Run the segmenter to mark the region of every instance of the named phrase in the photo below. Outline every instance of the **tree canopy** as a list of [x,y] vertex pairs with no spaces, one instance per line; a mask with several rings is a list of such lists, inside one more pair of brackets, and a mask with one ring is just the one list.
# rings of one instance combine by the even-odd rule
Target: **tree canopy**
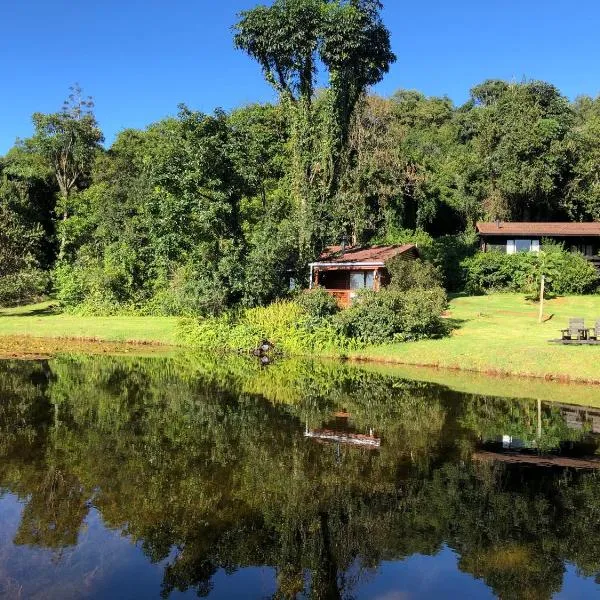
[[388,98],[373,94],[370,87],[382,79],[395,58],[377,0],[278,0],[240,13],[233,29],[233,43],[259,64],[266,79],[278,93],[278,101],[203,114],[181,104],[179,113],[140,130],[125,129],[107,149],[91,101],[76,85],[61,112],[33,115],[35,135],[20,141],[0,161],[0,211],[7,226],[0,243],[6,259],[0,287],[14,289],[24,272],[32,294],[50,287],[68,309],[100,313],[135,311],[157,314],[209,315],[231,308],[263,305],[288,293],[290,279],[304,285],[309,264],[325,246],[347,239],[358,244],[418,241],[442,269],[447,287],[458,288],[460,259],[473,251],[473,226],[478,219],[584,221],[600,218],[600,99],[582,97],[570,102],[553,84],[541,81],[507,82],[491,78],[473,87],[468,101],[459,107],[446,97],[428,97],[415,90],[399,90]]

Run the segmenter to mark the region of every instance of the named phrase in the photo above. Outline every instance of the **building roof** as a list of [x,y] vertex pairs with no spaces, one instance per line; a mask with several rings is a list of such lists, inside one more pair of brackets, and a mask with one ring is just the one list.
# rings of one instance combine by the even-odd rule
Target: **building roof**
[[491,235],[502,236],[509,235],[522,236],[526,235],[547,236],[600,236],[600,222],[586,223],[552,222],[479,222],[476,226],[479,233],[485,235]]
[[399,255],[411,252],[416,253],[416,244],[405,244],[403,245],[396,245],[365,247],[353,246],[355,247],[346,247],[342,253],[342,246],[331,246],[325,249],[319,258],[319,262],[314,264],[324,263],[355,264],[365,263],[372,264],[378,263],[383,266],[385,262]]

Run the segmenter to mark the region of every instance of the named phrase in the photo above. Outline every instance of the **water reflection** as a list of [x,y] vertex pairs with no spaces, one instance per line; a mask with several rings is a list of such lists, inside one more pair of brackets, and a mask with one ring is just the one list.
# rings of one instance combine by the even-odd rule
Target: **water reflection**
[[0,593],[10,597],[167,597],[181,593],[210,597],[335,598],[367,597],[500,596],[504,598],[549,598],[559,591],[590,595],[599,592],[595,582],[600,572],[600,474],[596,468],[599,439],[598,411],[542,402],[459,394],[441,386],[368,373],[352,366],[302,362],[279,362],[265,369],[256,362],[240,359],[212,362],[195,357],[152,359],[72,357],[43,362],[0,362]]

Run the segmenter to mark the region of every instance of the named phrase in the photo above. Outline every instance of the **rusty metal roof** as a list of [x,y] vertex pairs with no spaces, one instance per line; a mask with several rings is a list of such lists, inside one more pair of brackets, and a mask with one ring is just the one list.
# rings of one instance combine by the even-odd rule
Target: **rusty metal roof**
[[600,236],[600,222],[584,223],[552,222],[479,222],[476,225],[478,233],[485,235],[512,235],[563,236]]
[[325,249],[319,258],[319,262],[334,263],[384,263],[394,257],[403,254],[412,250],[416,251],[416,244],[405,244],[403,245],[396,245],[365,247],[346,247],[342,254],[342,246],[331,246]]

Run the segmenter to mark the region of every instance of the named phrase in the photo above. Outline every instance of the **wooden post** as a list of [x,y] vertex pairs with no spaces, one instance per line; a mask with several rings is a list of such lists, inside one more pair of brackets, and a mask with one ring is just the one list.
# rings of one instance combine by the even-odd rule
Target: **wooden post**
[[539,318],[539,323],[542,323],[543,319],[544,300],[545,286],[545,275],[542,275],[541,279],[540,292],[540,297]]
[[537,401],[537,429],[538,447],[539,445],[539,440],[541,439],[542,431],[541,405],[541,401],[539,398]]

